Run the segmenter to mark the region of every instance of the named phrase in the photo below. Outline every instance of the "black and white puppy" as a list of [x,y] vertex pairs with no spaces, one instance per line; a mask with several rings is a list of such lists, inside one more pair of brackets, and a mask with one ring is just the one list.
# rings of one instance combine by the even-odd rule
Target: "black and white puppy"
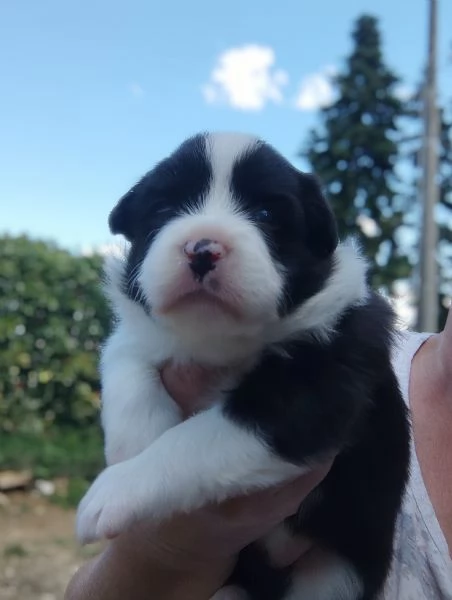
[[[300,507],[299,514],[242,553],[228,592],[242,588],[252,600],[372,600],[382,587],[391,562],[394,530],[407,476],[409,456],[409,429],[405,408],[389,358],[395,337],[393,309],[366,284],[366,264],[351,243],[339,243],[335,220],[315,178],[298,171],[269,145],[250,136],[223,133],[198,135],[188,140],[146,175],[117,205],[110,216],[111,231],[124,235],[131,244],[125,259],[111,259],[108,268],[108,293],[117,316],[117,325],[102,351],[103,420],[108,468],[97,478],[79,506],[77,525],[79,539],[84,542],[117,534],[141,518],[163,519],[175,513],[281,482],[306,472],[325,458],[338,454],[328,476]],[[224,369],[224,381],[202,399],[199,411],[183,422],[180,409],[163,388],[158,370],[169,360],[186,369]],[[298,567],[277,570],[273,558],[299,534],[313,539],[316,548]],[[229,597],[226,588],[216,596]]]

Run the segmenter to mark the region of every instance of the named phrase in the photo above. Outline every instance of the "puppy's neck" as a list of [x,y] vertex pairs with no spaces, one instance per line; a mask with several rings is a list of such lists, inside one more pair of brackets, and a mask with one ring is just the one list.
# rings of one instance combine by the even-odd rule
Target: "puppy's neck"
[[322,289],[316,294],[307,300],[292,313],[283,319],[269,331],[269,343],[279,343],[296,338],[308,336],[326,343],[334,337],[336,330],[336,325],[341,317],[349,308],[365,303],[369,293],[369,289],[366,281],[367,269],[367,263],[360,254],[354,241],[350,240],[338,246],[334,254],[334,264],[330,275]]

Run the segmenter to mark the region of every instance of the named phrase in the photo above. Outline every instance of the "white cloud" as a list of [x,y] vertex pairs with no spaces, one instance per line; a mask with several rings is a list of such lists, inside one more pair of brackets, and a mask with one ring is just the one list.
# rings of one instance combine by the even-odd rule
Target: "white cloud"
[[135,82],[134,82],[129,85],[129,90],[134,97],[140,99],[144,97],[145,96],[145,92],[143,88],[139,83]]
[[264,46],[251,44],[227,50],[219,56],[215,67],[211,74],[209,82],[203,86],[202,91],[206,103],[224,103],[234,108],[243,110],[254,111],[262,110],[268,102],[280,103],[284,100],[282,90],[289,80],[288,74],[284,70],[275,68],[275,54],[272,48]]
[[305,111],[312,111],[330,105],[334,100],[334,90],[331,79],[336,73],[335,67],[331,66],[327,66],[322,71],[308,75],[301,82],[298,93],[295,99],[295,107],[300,110]]

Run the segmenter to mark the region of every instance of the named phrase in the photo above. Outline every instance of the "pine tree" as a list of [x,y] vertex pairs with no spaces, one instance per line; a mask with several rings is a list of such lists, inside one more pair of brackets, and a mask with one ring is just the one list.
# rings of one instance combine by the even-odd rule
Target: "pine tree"
[[309,161],[313,172],[317,174],[324,185],[337,217],[341,236],[355,235],[372,266],[370,276],[372,286],[391,292],[394,281],[409,276],[411,268],[397,232],[404,221],[406,199],[394,169],[399,156],[398,145],[401,134],[399,121],[404,115],[403,105],[396,93],[399,79],[384,62],[377,19],[365,14],[357,20],[352,34],[353,48],[342,71],[333,80],[336,92],[336,101],[321,111],[321,127],[310,132],[308,142],[300,154]]
[[438,330],[441,330],[444,325],[447,314],[447,305],[448,299],[452,297],[452,104],[445,110],[441,110],[440,149],[439,180],[440,190],[440,208],[438,217],[439,223],[439,241],[438,246],[439,268],[439,301],[440,305]]

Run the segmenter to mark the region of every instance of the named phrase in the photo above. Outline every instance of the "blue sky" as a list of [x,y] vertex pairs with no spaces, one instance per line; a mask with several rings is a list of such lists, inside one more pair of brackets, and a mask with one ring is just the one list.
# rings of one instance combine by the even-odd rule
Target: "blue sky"
[[[282,0],[275,2],[256,0],[231,0],[219,4],[202,0],[131,0],[120,2],[116,0],[13,0],[0,6],[0,54],[2,61],[0,84],[0,230],[57,240],[66,247],[77,249],[109,242],[107,215],[119,197],[146,171],[187,136],[204,129],[241,130],[259,134],[302,167],[295,155],[307,132],[316,121],[316,106],[327,100],[330,92],[325,74],[339,66],[350,49],[350,32],[354,19],[365,11],[380,16],[386,59],[410,87],[419,81],[426,47],[427,0]],[[445,24],[452,23],[452,1],[440,0],[440,21],[439,74],[442,96],[452,98],[452,34]]]

